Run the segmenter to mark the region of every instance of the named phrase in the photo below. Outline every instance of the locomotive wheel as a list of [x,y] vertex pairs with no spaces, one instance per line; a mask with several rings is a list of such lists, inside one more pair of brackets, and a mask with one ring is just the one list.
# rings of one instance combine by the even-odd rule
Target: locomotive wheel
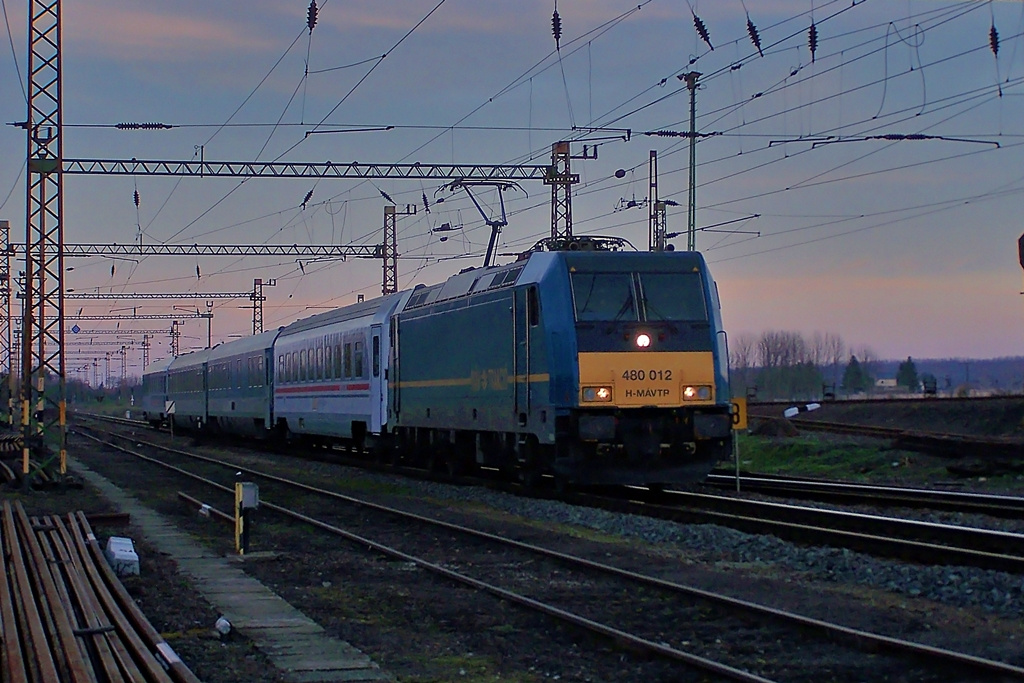
[[465,474],[467,469],[462,457],[453,449],[447,449],[444,459],[445,471],[449,478],[455,479]]

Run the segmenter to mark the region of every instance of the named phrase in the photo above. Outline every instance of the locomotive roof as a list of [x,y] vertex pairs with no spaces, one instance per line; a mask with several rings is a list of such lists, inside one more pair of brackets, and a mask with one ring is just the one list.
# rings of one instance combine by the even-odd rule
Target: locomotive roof
[[620,271],[625,270],[642,271],[661,271],[668,269],[675,271],[700,270],[704,268],[704,259],[701,253],[688,251],[656,252],[592,252],[568,251],[559,253],[569,268],[582,268],[588,271]]

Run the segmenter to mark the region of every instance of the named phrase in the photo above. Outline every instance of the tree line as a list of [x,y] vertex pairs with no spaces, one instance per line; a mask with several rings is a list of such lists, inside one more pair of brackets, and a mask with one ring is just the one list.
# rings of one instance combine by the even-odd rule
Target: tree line
[[[733,395],[760,400],[784,399],[809,400],[841,394],[849,395],[871,390],[875,383],[873,365],[880,359],[869,346],[862,345],[855,348],[849,345],[837,334],[816,332],[808,337],[798,332],[770,330],[757,335],[745,333],[730,341],[730,370]],[[923,378],[919,377],[911,358],[900,364],[896,379],[898,385],[913,392],[919,389]]]

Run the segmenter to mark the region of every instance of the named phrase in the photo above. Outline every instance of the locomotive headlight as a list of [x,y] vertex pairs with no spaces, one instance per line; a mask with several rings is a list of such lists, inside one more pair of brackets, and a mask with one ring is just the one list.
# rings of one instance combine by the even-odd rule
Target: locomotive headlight
[[612,399],[612,387],[603,386],[601,387],[584,387],[582,390],[582,396],[583,402],[610,402]]
[[703,401],[710,400],[712,396],[712,387],[705,385],[700,385],[698,386],[684,386],[682,391],[683,399],[692,401],[697,400]]
[[651,337],[645,333],[641,333],[637,335],[635,341],[637,348],[648,348],[651,344]]

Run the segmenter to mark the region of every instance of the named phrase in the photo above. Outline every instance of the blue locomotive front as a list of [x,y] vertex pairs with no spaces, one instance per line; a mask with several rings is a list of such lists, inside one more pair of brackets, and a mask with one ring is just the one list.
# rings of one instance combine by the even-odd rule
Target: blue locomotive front
[[599,251],[534,251],[525,260],[506,266],[462,273],[437,286],[417,290],[393,318],[389,416],[392,433],[404,454],[427,453],[434,464],[443,464],[453,471],[476,465],[516,472],[532,482],[544,473],[570,484],[658,484],[688,482],[702,478],[718,458],[730,455],[732,439],[725,343],[715,288],[702,257],[694,253],[634,253]]

